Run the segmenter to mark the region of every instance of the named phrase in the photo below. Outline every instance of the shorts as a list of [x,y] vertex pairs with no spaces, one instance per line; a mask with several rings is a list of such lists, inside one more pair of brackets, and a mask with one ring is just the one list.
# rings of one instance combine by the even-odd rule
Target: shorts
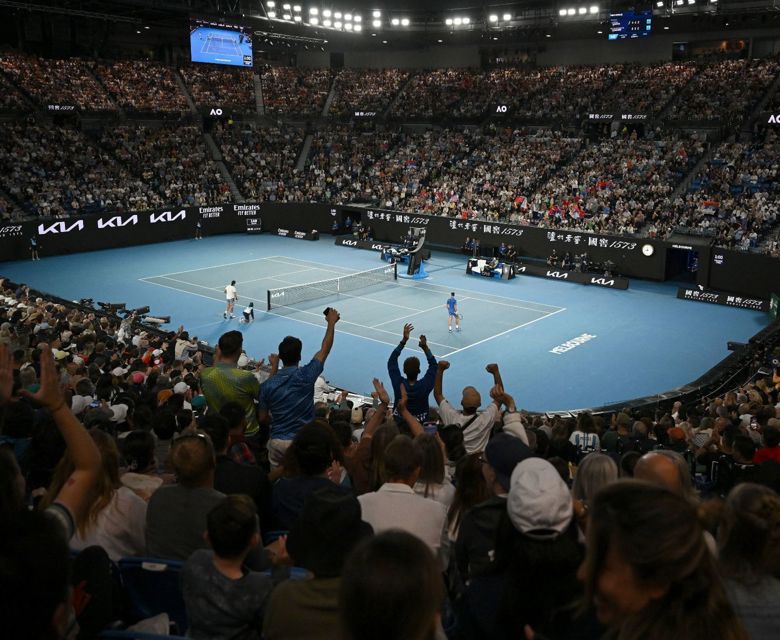
[[452,317],[457,317],[457,312],[453,311],[449,311],[449,316]]

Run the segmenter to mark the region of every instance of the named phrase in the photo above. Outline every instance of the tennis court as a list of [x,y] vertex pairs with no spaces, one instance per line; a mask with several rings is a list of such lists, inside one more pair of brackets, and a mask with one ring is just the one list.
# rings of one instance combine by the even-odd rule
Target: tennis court
[[[250,301],[255,302],[257,320],[263,320],[260,312],[311,325],[325,325],[322,310],[328,306],[337,307],[344,317],[337,326],[337,332],[393,346],[398,342],[401,327],[408,322],[415,325],[415,335],[426,334],[432,352],[439,358],[447,357],[562,312],[565,308],[464,290],[456,292],[465,332],[447,332],[445,302],[451,293],[448,287],[427,282],[397,279],[387,276],[388,267],[380,268],[378,277],[356,276],[361,280],[355,284],[355,270],[284,256],[270,256],[251,260],[141,278],[143,282],[218,301],[224,305],[224,286],[235,278],[240,299],[237,309]],[[305,294],[277,298],[281,304],[272,303],[271,311],[266,310],[267,290],[282,290],[308,283],[319,283],[306,288]],[[333,294],[321,281],[345,276],[340,292]],[[222,308],[215,306],[215,318],[221,318]],[[308,300],[314,288],[316,298]]]
[[236,40],[231,38],[226,38],[215,36],[209,36],[203,46],[202,52],[207,53],[214,53],[231,55],[240,56]]

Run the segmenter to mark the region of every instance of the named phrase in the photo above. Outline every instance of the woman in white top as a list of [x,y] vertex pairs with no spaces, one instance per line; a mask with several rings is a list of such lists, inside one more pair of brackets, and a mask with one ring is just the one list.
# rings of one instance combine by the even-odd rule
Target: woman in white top
[[600,440],[596,432],[592,416],[589,412],[584,412],[578,415],[577,422],[577,428],[571,435],[569,441],[576,447],[578,459],[589,453],[600,451]]
[[[115,441],[108,434],[94,428],[90,433],[101,454],[101,469],[93,490],[93,502],[86,515],[77,524],[77,532],[70,541],[70,549],[81,550],[89,546],[100,545],[114,562],[129,556],[141,556],[145,554],[145,527],[147,503],[130,489],[121,485],[119,474],[119,454]],[[57,466],[47,496],[56,496],[73,471],[73,462],[67,453]]]
[[420,496],[442,503],[448,510],[455,496],[455,488],[445,476],[445,458],[442,443],[437,437],[424,433],[416,436],[414,441],[420,457],[421,467],[419,478],[413,488],[414,492]]

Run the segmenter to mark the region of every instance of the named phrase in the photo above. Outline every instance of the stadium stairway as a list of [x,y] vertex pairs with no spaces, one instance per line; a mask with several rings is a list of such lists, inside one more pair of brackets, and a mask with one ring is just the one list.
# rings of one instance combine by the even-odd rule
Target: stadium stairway
[[387,106],[383,111],[381,116],[382,120],[386,120],[401,97],[406,88],[416,74],[414,73],[410,73],[406,80],[402,83],[398,90],[396,94],[389,102]]
[[218,146],[210,133],[203,133],[202,136],[205,143],[223,178],[228,185],[234,202],[244,202],[244,198],[237,186],[229,170],[223,160],[223,157]]
[[700,159],[672,192],[669,199],[673,200],[678,196],[685,193],[695,178],[698,173],[712,157],[717,146],[716,144],[709,144],[703,155]]
[[180,89],[184,94],[191,112],[196,115],[200,115],[196,105],[190,93],[187,88],[186,84],[180,74],[178,70],[174,71],[174,76],[178,85]]
[[332,80],[329,92],[324,104],[322,112],[320,117],[326,118],[329,112],[331,106],[336,96],[337,76],[334,76]]
[[262,88],[262,83],[259,74],[253,73],[252,77],[253,77],[254,88],[256,107],[256,112],[258,116],[265,116],[265,109]]
[[308,133],[305,137],[301,149],[301,151],[296,164],[296,172],[303,172],[305,168],[305,164],[313,141],[313,133]]

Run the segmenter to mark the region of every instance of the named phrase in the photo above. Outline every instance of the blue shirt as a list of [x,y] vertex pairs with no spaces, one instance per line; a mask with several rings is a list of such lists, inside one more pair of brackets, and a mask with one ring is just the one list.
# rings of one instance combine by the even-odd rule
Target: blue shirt
[[260,388],[259,399],[260,408],[269,411],[272,417],[270,432],[270,439],[292,440],[300,427],[314,419],[314,383],[323,370],[323,364],[316,358],[301,368],[293,366],[280,369],[275,375],[264,382]]
[[454,314],[457,303],[456,298],[452,297],[447,300],[446,304],[450,314]]
[[401,398],[400,391],[402,383],[406,389],[408,399],[407,406],[409,411],[421,420],[426,420],[429,408],[429,397],[434,385],[437,367],[437,362],[430,350],[426,349],[425,353],[429,366],[423,378],[417,380],[414,384],[410,384],[408,380],[402,376],[398,364],[398,359],[405,343],[400,343],[392,353],[388,361],[388,371],[393,387],[396,405]]

